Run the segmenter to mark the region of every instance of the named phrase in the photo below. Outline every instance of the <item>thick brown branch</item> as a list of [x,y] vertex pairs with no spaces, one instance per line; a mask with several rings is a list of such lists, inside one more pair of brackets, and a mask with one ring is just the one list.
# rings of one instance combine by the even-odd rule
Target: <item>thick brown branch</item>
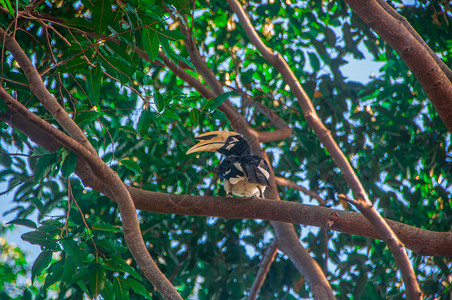
[[[330,285],[321,269],[315,260],[309,254],[299,241],[298,236],[293,226],[290,224],[272,221],[271,224],[274,228],[280,249],[287,255],[297,268],[305,277],[316,299],[335,299]],[[229,121],[232,128],[243,135],[250,145],[251,151],[255,154],[269,161],[267,155],[260,145],[258,138],[258,133],[250,127],[246,121],[235,108],[228,99],[217,108],[224,112]],[[185,39],[187,49],[190,54],[191,59],[197,70],[204,78],[217,97],[223,93],[222,85],[216,78],[201,57],[191,37],[191,32],[182,26],[181,31],[190,38]],[[266,196],[275,199],[279,199],[279,196],[274,179],[273,169],[270,167],[270,186],[266,191]]]
[[405,250],[395,234],[373,207],[361,183],[355,173],[349,162],[319,118],[309,98],[294,74],[280,54],[276,54],[268,47],[263,42],[258,36],[245,12],[237,0],[228,0],[229,5],[237,15],[241,24],[251,41],[261,53],[263,57],[279,71],[297,98],[299,103],[302,108],[308,123],[317,135],[319,139],[329,151],[337,166],[339,167],[344,178],[353,191],[356,199],[358,199],[356,207],[369,219],[386,243],[393,254],[396,261],[401,271],[406,287],[408,297],[414,299],[419,299],[422,295],[413,269]]
[[[169,214],[194,215],[201,216],[213,216],[232,219],[249,218],[291,222],[295,224],[325,228],[336,231],[376,239],[380,239],[378,234],[370,223],[360,214],[355,212],[336,210],[328,208],[285,201],[234,198],[229,201],[225,201],[224,197],[207,197],[183,195],[176,195],[160,193],[129,187],[136,208],[145,211]],[[386,220],[399,237],[405,246],[419,255],[428,256],[452,256],[452,232],[436,232],[413,227],[396,221]],[[41,129],[18,113],[8,109],[7,114],[0,114],[0,119],[21,131],[28,136],[37,144],[51,151],[56,151],[60,144],[45,131]],[[86,175],[85,171],[76,171],[78,177],[85,173],[85,181],[88,186],[92,187],[105,194],[107,190],[97,177]],[[79,165],[83,160],[78,160]]]
[[423,45],[425,49],[429,52],[430,56],[434,59],[451,82],[452,82],[452,71],[436,54],[427,44],[407,20],[407,19],[399,14],[384,0],[376,0],[382,7],[387,12],[393,17],[399,21],[419,43]]
[[[360,213],[333,209],[324,207],[270,199],[235,198],[226,200],[224,197],[208,196],[175,195],[155,192],[129,187],[129,189],[137,209],[159,213],[218,217],[230,219],[262,219],[318,227],[369,238],[382,240],[380,236],[372,224]],[[402,223],[386,219],[388,223],[401,239],[405,246],[419,255],[438,256],[445,256],[452,257],[452,232],[436,232],[413,227]]]
[[4,30],[0,28],[0,40],[4,40],[7,48],[11,53],[19,64],[29,82],[29,86],[32,92],[41,102],[46,109],[52,114],[55,119],[69,134],[73,138],[80,143],[94,155],[98,155],[82,131],[64,110],[51,93],[47,90],[41,77],[36,69],[28,57],[20,46],[13,37],[7,34]]
[[124,236],[127,244],[132,254],[143,273],[161,294],[167,299],[182,299],[174,288],[157,266],[150,255],[142,238],[135,207],[132,200],[131,196],[126,187],[117,174],[106,165],[99,157],[94,155],[79,143],[73,139],[32,113],[25,107],[17,101],[0,86],[0,96],[8,105],[10,109],[26,118],[32,123],[50,136],[58,143],[71,150],[88,163],[96,177],[103,181],[108,188],[113,200],[117,203],[122,217]]
[[450,132],[452,132],[452,84],[434,57],[435,55],[424,42],[420,42],[421,38],[417,34],[413,35],[410,31],[406,22],[401,22],[402,16],[396,18],[394,14],[387,6],[383,7],[375,0],[362,1],[358,0],[346,0],[346,2],[360,18],[384,39],[400,56],[416,77],[444,123]]

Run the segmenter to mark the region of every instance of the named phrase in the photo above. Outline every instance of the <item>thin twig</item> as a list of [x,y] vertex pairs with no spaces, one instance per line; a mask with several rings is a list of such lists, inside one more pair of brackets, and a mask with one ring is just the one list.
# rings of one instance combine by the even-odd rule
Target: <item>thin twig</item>
[[38,127],[46,132],[60,143],[77,154],[78,157],[86,161],[94,174],[98,178],[105,183],[113,200],[118,204],[119,209],[123,222],[123,229],[126,242],[134,258],[146,277],[162,295],[165,299],[182,299],[174,287],[165,276],[158,268],[150,255],[142,238],[138,219],[133,201],[130,194],[116,172],[111,169],[96,155],[94,155],[79,143],[73,139],[32,113],[25,107],[6,92],[4,88],[0,86],[0,97],[17,113],[24,116]]
[[248,298],[250,300],[256,299],[270,269],[270,267],[276,256],[278,248],[277,247],[277,241],[278,240],[274,239],[266,250],[260,263],[260,266],[250,290]]
[[312,198],[316,199],[319,203],[320,205],[325,206],[327,203],[327,201],[323,199],[320,195],[314,192],[309,190],[302,186],[297,184],[295,182],[283,177],[275,177],[276,184],[280,186],[283,186],[291,188],[302,192]]

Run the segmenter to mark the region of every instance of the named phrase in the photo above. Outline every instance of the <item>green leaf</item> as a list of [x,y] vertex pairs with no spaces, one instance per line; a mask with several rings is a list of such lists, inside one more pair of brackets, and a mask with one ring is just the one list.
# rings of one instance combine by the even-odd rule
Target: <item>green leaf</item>
[[105,286],[106,276],[106,270],[99,264],[94,264],[94,270],[90,272],[89,279],[89,285],[91,292],[95,299],[100,293],[101,293]]
[[38,227],[38,230],[44,232],[48,233],[53,236],[54,235],[61,231],[61,229],[63,226],[63,225],[60,221],[52,219],[48,219],[50,220],[46,220],[41,223],[41,226]]
[[30,220],[26,219],[15,219],[5,224],[15,224],[25,226],[31,228],[36,229],[37,227],[36,223]]
[[64,159],[63,164],[62,162],[61,170],[63,177],[68,177],[75,171],[77,163],[77,155],[73,152],[69,150],[68,153]]
[[89,123],[95,120],[101,116],[101,113],[91,110],[89,111],[85,111],[77,114],[75,118],[75,122],[79,125],[81,126]]
[[101,87],[102,85],[102,78],[103,73],[100,66],[98,66],[89,70],[87,77],[87,86],[88,96],[93,105],[98,106],[99,104]]
[[160,33],[158,34],[158,38],[162,47],[163,50],[168,58],[172,59],[174,52],[169,43],[169,42],[168,38]]
[[133,160],[127,159],[123,159],[119,161],[122,163],[120,164],[122,164],[128,169],[132,171],[133,171],[139,175],[141,174],[141,169],[139,165]]
[[44,209],[44,206],[41,200],[35,197],[31,197],[33,198],[30,198],[30,202],[37,208],[40,213],[42,213]]
[[45,154],[40,157],[35,166],[33,172],[34,170],[34,178],[36,182],[38,182],[45,178],[48,175],[52,168],[55,168],[57,153],[52,153],[48,154]]
[[24,241],[30,242],[31,244],[35,244],[43,246],[45,246],[49,245],[52,240],[50,235],[44,232],[37,230],[38,231],[34,231],[23,234],[21,237]]
[[120,279],[119,276],[113,279],[113,282],[115,294],[117,300],[128,300],[129,298],[129,289],[127,284],[125,284],[124,280]]
[[177,30],[165,30],[159,33],[162,35],[163,35],[168,38],[172,40],[183,40],[187,38],[181,31],[176,29]]
[[103,231],[114,232],[118,233],[122,232],[121,228],[117,227],[105,222],[98,220],[92,225],[92,229],[95,230]]
[[77,269],[75,265],[72,261],[71,259],[66,259],[64,263],[63,273],[61,277],[62,285],[64,285],[72,279],[77,270]]
[[158,112],[161,113],[165,108],[165,102],[163,97],[156,89],[154,97],[156,107]]
[[45,281],[43,288],[44,289],[46,289],[58,282],[61,281],[61,277],[63,273],[64,267],[63,269],[63,264],[62,260],[59,260],[51,265],[47,270],[48,275],[46,276]]
[[85,284],[83,280],[79,280],[78,282],[77,280],[77,283],[82,290],[84,292],[90,297],[88,298],[92,298],[90,296],[90,292]]
[[86,69],[87,65],[87,62],[83,59],[79,57],[76,57],[66,62],[60,66],[56,69],[56,72],[69,73],[79,70],[81,70]]
[[44,269],[49,265],[52,259],[52,252],[50,251],[42,251],[38,256],[33,264],[31,272],[32,274],[32,282],[34,282],[35,277],[41,274]]
[[49,154],[52,152],[49,152],[46,148],[42,147],[36,147],[38,148],[34,148],[33,152],[33,156],[40,156],[45,154]]
[[174,5],[177,9],[183,13],[188,14],[190,11],[191,6],[190,3],[192,3],[188,0],[171,0],[170,3]]
[[148,27],[144,27],[142,31],[142,40],[143,46],[146,52],[150,58],[151,62],[155,60],[157,58],[159,49],[159,43],[158,34],[152,29]]
[[81,267],[83,263],[85,257],[85,253],[81,251],[79,247],[75,241],[71,239],[64,239],[60,241],[62,245],[66,254],[70,257],[77,266]]
[[7,112],[8,108],[8,107],[5,101],[3,100],[5,99],[0,99],[0,112],[5,113]]
[[15,15],[14,11],[9,0],[0,0],[1,3],[3,7],[7,9],[12,16],[14,17]]
[[326,40],[329,46],[330,45],[331,47],[335,47],[336,43],[336,36],[334,32],[330,27],[326,27],[325,34]]
[[308,54],[310,62],[310,64],[314,72],[315,72],[319,71],[320,67],[320,62],[316,54],[314,53],[309,52]]
[[120,256],[117,256],[112,259],[111,258],[105,266],[105,267],[114,271],[119,272],[124,272],[129,274],[135,278],[136,279],[140,281],[142,280],[142,278],[138,272],[132,267],[125,262]]
[[125,282],[134,292],[143,296],[146,298],[151,298],[151,294],[148,292],[143,284],[132,278],[128,277],[122,282]]
[[98,242],[98,246],[99,246],[110,252],[124,253],[128,251],[128,248],[124,246],[119,242],[115,239],[104,239]]
[[105,30],[110,24],[113,19],[114,16],[112,10],[112,4],[110,0],[96,0],[94,4],[92,20],[95,28],[96,33],[99,35],[105,31]]
[[146,136],[150,127],[151,117],[151,112],[147,109],[145,109],[141,112],[139,120],[137,124],[137,131],[140,137],[141,136]]
[[232,95],[236,93],[232,92],[227,92],[222,94],[221,94],[214,98],[212,103],[209,108],[212,110],[216,109],[219,106]]
[[199,123],[199,111],[196,109],[194,108],[190,110],[190,114],[189,116],[191,123],[192,121],[193,126],[197,126]]
[[177,60],[180,60],[187,64],[191,69],[196,70],[196,69],[192,62],[184,57],[180,56],[179,54],[173,53],[172,58],[177,58]]
[[102,297],[106,300],[115,300],[114,288],[112,282],[111,284],[110,280],[106,279],[105,284],[105,286],[101,293]]

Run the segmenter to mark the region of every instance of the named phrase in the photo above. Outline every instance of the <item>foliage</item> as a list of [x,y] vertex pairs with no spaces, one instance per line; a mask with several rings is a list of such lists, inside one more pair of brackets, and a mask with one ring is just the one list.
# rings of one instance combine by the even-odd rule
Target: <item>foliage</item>
[[[254,105],[232,94],[207,99],[164,66],[159,50],[193,76],[200,79],[183,44],[184,35],[174,17],[187,14],[186,25],[193,26],[193,36],[208,66],[229,91],[237,87],[279,115],[294,130],[291,138],[266,144],[276,174],[300,183],[328,200],[328,206],[341,207],[336,196],[349,190],[334,163],[307,124],[293,94],[287,89],[281,75],[268,65],[253,46],[224,1],[168,1],[83,1],[39,1],[28,16],[14,20],[15,2],[0,12],[0,27],[15,32],[15,38],[35,64],[49,90],[82,129],[101,157],[127,184],[148,190],[171,193],[211,195],[224,195],[216,176],[217,155],[185,156],[195,134],[218,129],[230,129],[226,117],[217,108],[228,95],[255,130],[273,131],[273,124]],[[305,1],[297,3],[270,1],[266,3],[247,3],[248,12],[265,43],[284,57],[310,96],[319,115],[353,165],[369,195],[384,217],[433,231],[448,231],[452,222],[450,136],[419,84],[398,56],[341,1]],[[1,123],[1,180],[7,183],[16,206],[7,215],[9,219],[27,219],[37,211],[39,224],[21,238],[41,247],[42,252],[31,267],[31,276],[46,278],[36,294],[50,298],[45,289],[53,285],[61,298],[103,295],[105,299],[160,297],[145,279],[128,252],[122,233],[117,205],[98,192],[85,188],[73,173],[77,160],[75,155],[62,148],[52,153],[37,146],[20,132]],[[241,299],[252,285],[260,260],[272,237],[272,230],[267,221],[221,219],[139,212],[143,237],[152,256],[184,298],[195,295],[202,299]],[[383,242],[355,236],[329,233],[327,245],[323,231],[300,229],[301,239],[321,266],[327,265],[327,277],[339,299],[401,298],[402,287],[393,258]],[[450,7],[443,2],[418,1],[414,5],[404,6],[395,1],[395,5],[446,64],[452,60]],[[261,299],[310,297],[309,287],[286,256],[279,253],[260,292]],[[430,299],[450,294],[451,258],[427,258],[410,254],[424,293]],[[4,85],[23,104],[53,125],[58,126],[28,87],[27,79],[9,52],[5,50],[1,73]],[[366,59],[382,62],[381,73],[356,83],[342,74],[349,60]],[[2,264],[1,268],[12,268],[14,276],[1,281],[14,283],[17,275],[23,275],[26,270],[20,249],[11,250],[19,256],[14,265]],[[309,202],[306,197],[294,190],[281,188],[280,195],[287,201]],[[19,0],[20,10],[32,5],[26,0]]]
[[29,268],[24,254],[20,248],[9,244],[3,236],[8,231],[13,229],[1,225],[0,230],[2,236],[0,239],[0,251],[1,255],[0,260],[0,299],[23,299],[19,297],[30,297],[37,289],[30,288],[25,281],[29,271]]

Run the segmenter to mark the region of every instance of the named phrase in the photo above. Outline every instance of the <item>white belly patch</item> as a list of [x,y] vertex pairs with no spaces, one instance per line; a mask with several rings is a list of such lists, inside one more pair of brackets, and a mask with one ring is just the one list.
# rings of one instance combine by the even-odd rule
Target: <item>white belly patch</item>
[[236,180],[240,178],[230,178],[230,181],[226,180],[224,182],[224,187],[227,192],[227,193],[231,193],[237,196],[242,197],[251,197],[256,196],[260,197],[261,193],[262,190],[262,194],[263,193],[266,187],[266,186],[254,183],[251,183],[246,180],[242,177],[241,180]]

